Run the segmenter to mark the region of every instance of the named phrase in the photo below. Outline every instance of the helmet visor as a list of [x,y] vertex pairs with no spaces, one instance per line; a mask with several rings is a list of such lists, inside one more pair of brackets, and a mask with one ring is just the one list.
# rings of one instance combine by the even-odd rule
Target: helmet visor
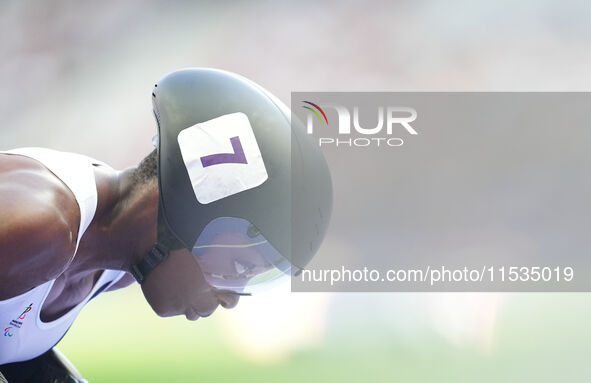
[[249,295],[289,277],[292,267],[291,263],[279,253],[255,226],[245,219],[232,217],[220,217],[211,221],[201,233],[193,247],[192,251],[209,284],[217,289],[229,291],[240,294]]

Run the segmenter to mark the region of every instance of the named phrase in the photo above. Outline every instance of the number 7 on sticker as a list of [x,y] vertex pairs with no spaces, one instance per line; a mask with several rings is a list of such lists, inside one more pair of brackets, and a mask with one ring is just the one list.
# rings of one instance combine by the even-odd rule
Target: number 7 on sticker
[[204,156],[200,158],[203,168],[219,164],[232,163],[238,163],[247,164],[247,162],[241,142],[239,136],[231,137],[230,140],[233,149],[233,153],[220,153]]

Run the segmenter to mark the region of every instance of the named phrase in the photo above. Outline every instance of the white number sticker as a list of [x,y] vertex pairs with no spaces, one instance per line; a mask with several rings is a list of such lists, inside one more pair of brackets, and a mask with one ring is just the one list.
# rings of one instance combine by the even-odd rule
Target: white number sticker
[[196,198],[202,204],[207,204],[237,193],[259,186],[268,179],[268,176],[259,147],[247,116],[240,112],[226,115],[188,127],[179,133],[178,140],[183,160],[188,172]]

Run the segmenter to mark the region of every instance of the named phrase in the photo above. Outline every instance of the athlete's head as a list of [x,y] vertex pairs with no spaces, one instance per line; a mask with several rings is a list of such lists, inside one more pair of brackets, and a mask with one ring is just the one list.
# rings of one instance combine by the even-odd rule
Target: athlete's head
[[159,192],[158,238],[152,249],[133,269],[133,274],[142,286],[147,299],[160,315],[173,315],[195,311],[202,316],[211,313],[219,301],[228,308],[237,302],[236,295],[246,295],[270,282],[290,275],[306,266],[319,247],[327,228],[332,206],[332,189],[328,167],[319,149],[298,125],[292,127],[289,111],[281,102],[255,83],[232,73],[209,69],[185,69],[168,74],[154,86],[152,96],[154,111],[158,124],[157,151],[143,160],[135,175],[138,180],[148,180],[157,172]]

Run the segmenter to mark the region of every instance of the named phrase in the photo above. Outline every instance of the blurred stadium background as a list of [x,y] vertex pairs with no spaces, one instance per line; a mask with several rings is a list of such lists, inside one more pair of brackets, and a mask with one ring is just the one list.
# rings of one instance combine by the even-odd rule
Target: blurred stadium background
[[[377,2],[331,1],[254,1],[214,2],[129,0],[93,2],[0,0],[0,112],[2,116],[0,150],[23,146],[42,146],[88,154],[121,169],[135,164],[150,151],[155,126],[151,112],[150,93],[153,83],[168,71],[191,66],[214,67],[238,72],[260,83],[288,104],[291,91],[395,91],[414,90],[437,91],[591,91],[591,23],[591,3],[583,1],[405,1]],[[138,287],[103,295],[87,306],[59,347],[92,382],[269,382],[273,381],[462,382],[583,382],[591,380],[591,367],[588,360],[591,337],[591,295],[583,294],[289,294],[280,290],[244,299],[234,311],[221,310],[211,317],[191,323],[182,318],[158,318],[146,304]]]

